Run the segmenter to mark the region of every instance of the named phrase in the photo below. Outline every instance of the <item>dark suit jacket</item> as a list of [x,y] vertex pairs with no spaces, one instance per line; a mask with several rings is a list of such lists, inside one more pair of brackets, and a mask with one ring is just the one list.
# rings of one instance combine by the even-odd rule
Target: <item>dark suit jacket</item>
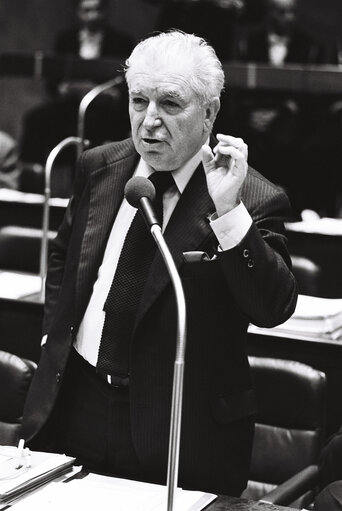
[[[115,56],[127,58],[132,50],[134,46],[133,42],[127,34],[114,30],[109,26],[105,26],[101,52],[101,57],[115,57]],[[58,34],[55,45],[55,51],[59,54],[67,54],[78,55],[80,47],[79,36],[79,29],[78,26],[65,30]]]
[[[288,52],[284,62],[287,64],[293,63],[298,64],[337,64],[337,52],[334,44],[323,43],[317,40],[313,37],[299,29],[294,29],[289,44]],[[266,26],[262,25],[249,32],[241,44],[238,59],[240,60],[253,62],[266,63],[269,61],[268,52],[268,31]]]
[[[211,257],[216,256],[217,241],[208,223],[208,216],[214,212],[214,206],[208,193],[204,171],[200,164],[182,195],[166,229],[165,236],[181,275],[187,302],[188,326],[180,465],[180,486],[238,495],[246,483],[253,431],[253,418],[256,408],[245,349],[246,330],[249,322],[270,327],[287,319],[294,310],[297,295],[295,279],[289,269],[290,263],[282,222],[289,210],[286,196],[251,168],[243,192],[243,200],[255,221],[242,242],[231,250],[217,253],[217,257],[208,262],[184,263],[183,251],[204,250]],[[138,158],[131,139],[86,151],[81,158],[73,196],[52,250],[47,281],[47,292],[44,331],[49,335],[26,404],[23,436],[29,440],[42,428],[54,405],[71,345],[89,300],[113,222],[123,197],[124,185],[131,176]],[[130,392],[132,435],[137,454],[148,478],[165,483],[176,332],[176,311],[174,293],[161,256],[157,254],[151,267],[135,322],[130,361],[131,367]]]
[[[319,197],[321,197],[321,183],[316,187],[312,183],[312,166],[303,160],[303,151],[322,121],[319,103],[327,101],[322,96],[312,95],[300,91],[273,89],[271,82],[269,87],[252,90],[233,90],[228,99],[232,109],[229,118],[231,123],[230,132],[237,134],[249,143],[249,160],[253,166],[261,169],[266,177],[285,188],[290,199],[294,211],[298,216],[302,210],[312,206],[309,199],[313,189],[317,188]],[[298,27],[293,30],[285,60],[285,65],[333,64],[337,63],[337,52],[334,44],[321,43]],[[248,32],[240,42],[238,60],[269,64],[267,24],[263,24]],[[262,109],[274,116],[262,127],[257,128],[253,119],[261,114]],[[306,192],[308,179],[311,181],[310,194]],[[319,145],[325,148],[324,153],[325,159],[326,147],[320,140]],[[315,160],[317,152],[315,149]]]
[[[134,47],[134,42],[128,35],[122,32],[115,30],[108,25],[103,27],[103,37],[100,58],[121,58],[124,60],[129,56]],[[79,32],[80,30],[77,25],[64,30],[57,34],[56,40],[54,44],[54,50],[56,54],[65,56],[69,55],[75,57],[79,56],[80,48]],[[53,95],[57,95],[58,86],[62,78],[50,77],[46,83],[47,91]]]
[[209,42],[213,46],[218,57],[221,61],[226,60],[230,60],[236,57],[235,53],[238,33],[238,18],[234,9],[229,9],[220,7],[210,0],[201,0],[196,2],[182,1],[176,1],[164,2],[160,15],[155,27],[155,30],[165,31],[176,28],[188,33],[193,33]]

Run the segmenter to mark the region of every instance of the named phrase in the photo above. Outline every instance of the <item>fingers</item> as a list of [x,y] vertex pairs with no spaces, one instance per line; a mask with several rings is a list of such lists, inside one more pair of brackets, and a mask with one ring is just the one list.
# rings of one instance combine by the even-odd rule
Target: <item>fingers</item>
[[217,134],[218,143],[213,150],[206,144],[202,146],[202,159],[204,168],[207,173],[221,167],[233,172],[233,173],[238,172],[242,169],[247,169],[247,153],[248,151],[247,146],[241,138],[237,138],[229,135]]
[[232,146],[226,146],[218,144],[214,149],[214,152],[216,156],[219,152],[221,155],[229,156],[234,159],[245,159],[245,156],[242,151]]
[[221,134],[217,134],[217,139],[219,142],[218,146],[230,146],[235,148],[239,150],[243,155],[246,160],[247,160],[248,152],[248,148],[242,138],[235,137],[228,135]]
[[205,172],[208,173],[215,169],[215,157],[209,145],[206,144],[202,146],[202,161]]
[[215,165],[225,167],[232,173],[240,172],[240,168],[247,168],[247,162],[245,157],[243,153],[239,150],[234,147],[230,146],[225,146],[220,143],[214,148],[215,158]]
[[202,146],[202,159],[203,163],[212,163],[213,159],[214,161],[214,156],[211,149],[209,145],[206,144]]

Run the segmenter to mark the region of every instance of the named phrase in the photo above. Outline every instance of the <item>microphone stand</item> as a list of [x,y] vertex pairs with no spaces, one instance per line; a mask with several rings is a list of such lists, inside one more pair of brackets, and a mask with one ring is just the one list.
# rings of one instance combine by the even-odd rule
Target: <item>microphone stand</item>
[[87,110],[89,106],[96,97],[107,90],[120,84],[124,81],[122,76],[117,76],[117,77],[101,84],[96,86],[87,93],[85,94],[80,103],[78,113],[77,132],[77,136],[81,139],[82,143],[78,147],[78,158],[84,148],[85,141],[86,142],[84,137],[85,133],[85,118]]
[[40,274],[41,286],[39,296],[39,300],[42,304],[45,300],[45,286],[47,269],[48,257],[49,226],[50,207],[51,189],[51,172],[56,158],[65,147],[72,145],[77,145],[78,148],[82,143],[82,149],[84,146],[84,141],[77,137],[68,137],[56,145],[50,152],[46,161],[45,170],[45,176],[44,201],[43,208],[42,235],[40,257]]
[[159,248],[171,278],[176,297],[178,322],[177,325],[177,335],[176,354],[174,364],[174,368],[171,411],[170,430],[167,479],[167,489],[168,493],[167,504],[167,511],[173,511],[174,507],[174,501],[178,478],[179,458],[180,436],[182,409],[184,364],[186,342],[186,306],[183,288],[179,275],[172,256],[161,232],[161,227],[157,224],[151,225],[151,233]]

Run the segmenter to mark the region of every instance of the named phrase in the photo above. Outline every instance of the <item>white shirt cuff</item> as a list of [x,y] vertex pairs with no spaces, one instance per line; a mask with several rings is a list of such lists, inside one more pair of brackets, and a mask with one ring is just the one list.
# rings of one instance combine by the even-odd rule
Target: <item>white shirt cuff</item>
[[240,204],[227,213],[210,221],[210,225],[214,232],[218,240],[222,250],[228,250],[233,248],[239,244],[247,233],[252,223],[252,219],[246,208],[241,201]]

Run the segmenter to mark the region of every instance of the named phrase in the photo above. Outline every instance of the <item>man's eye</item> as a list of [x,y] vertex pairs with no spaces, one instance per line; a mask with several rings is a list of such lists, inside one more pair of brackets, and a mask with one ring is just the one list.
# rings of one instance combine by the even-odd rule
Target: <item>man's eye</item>
[[133,104],[136,108],[144,108],[147,103],[147,101],[143,98],[137,97],[135,97],[131,100]]
[[175,101],[171,100],[165,100],[164,103],[167,106],[174,107],[178,107],[178,105]]
[[180,106],[177,102],[167,99],[169,100],[164,100],[163,103],[164,108],[168,111],[172,111],[170,112],[177,111],[180,107]]

